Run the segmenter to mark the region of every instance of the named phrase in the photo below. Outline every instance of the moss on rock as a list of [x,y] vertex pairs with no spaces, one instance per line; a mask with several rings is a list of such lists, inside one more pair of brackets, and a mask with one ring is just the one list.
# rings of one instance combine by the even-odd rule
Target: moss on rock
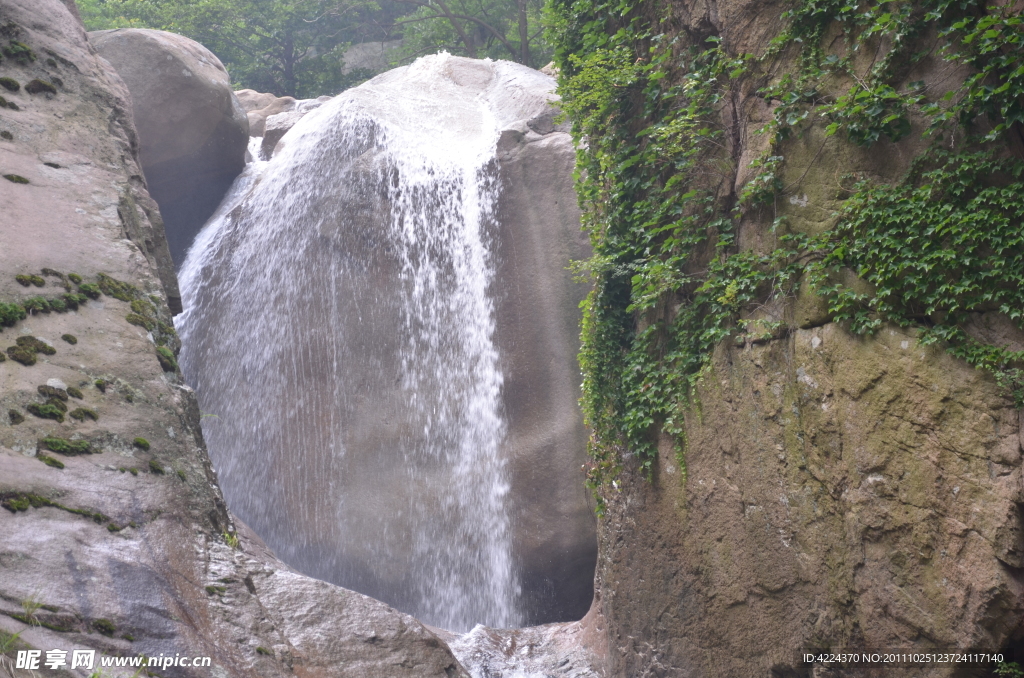
[[59,460],[55,458],[48,455],[42,454],[38,454],[37,459],[45,464],[54,468],[61,469],[65,469],[65,464]]
[[27,348],[35,352],[47,355],[53,355],[57,352],[52,346],[33,336],[23,336],[17,338],[16,343],[19,347]]
[[151,446],[148,440],[144,438],[140,437],[136,437],[133,441],[133,445],[138,448],[145,451],[149,450]]
[[6,351],[7,355],[13,360],[27,366],[33,366],[36,362],[36,353],[33,351],[20,346],[7,347]]
[[29,184],[30,182],[27,178],[14,174],[6,174],[2,176],[9,181],[20,184]]
[[68,387],[67,392],[69,396],[80,400],[84,399],[82,391],[76,387]]
[[169,349],[163,346],[156,347],[156,352],[161,368],[166,372],[175,372],[179,369],[173,352]]
[[45,286],[45,279],[38,275],[30,274],[20,274],[15,276],[16,281],[24,287],[28,287],[32,285],[39,287]]
[[8,412],[9,422],[10,420],[11,425],[15,425],[25,422],[25,417],[21,413],[11,408]]
[[36,94],[47,93],[57,95],[57,89],[55,85],[47,81],[39,79],[34,79],[26,84],[24,90],[30,94]]
[[97,422],[98,419],[98,415],[95,410],[90,408],[80,407],[68,413],[70,417],[79,421],[83,421],[87,418]]
[[11,92],[17,92],[21,87],[17,80],[13,78],[9,77],[0,77],[0,86]]
[[61,335],[61,339],[69,344],[74,345],[78,343],[77,337],[71,334],[66,334]]
[[66,402],[68,399],[68,393],[66,390],[46,385],[41,385],[37,387],[37,391],[42,395],[46,397],[54,397]]
[[67,456],[74,456],[98,453],[88,441],[80,440],[74,441],[58,437],[45,437],[39,441],[40,446],[51,451]]

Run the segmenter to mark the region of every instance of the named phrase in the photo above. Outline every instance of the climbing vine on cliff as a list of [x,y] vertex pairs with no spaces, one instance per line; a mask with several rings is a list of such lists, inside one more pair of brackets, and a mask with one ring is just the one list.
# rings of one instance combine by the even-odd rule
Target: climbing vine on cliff
[[[1024,63],[1021,59],[1019,11],[974,0],[879,1],[801,0],[784,15],[787,25],[760,57],[728,53],[714,34],[698,39],[672,28],[670,7],[626,0],[554,0],[549,14],[564,106],[578,142],[578,187],[595,255],[582,265],[596,285],[584,305],[582,364],[584,374],[583,408],[592,429],[590,483],[595,488],[614,478],[625,455],[635,455],[643,472],[651,473],[659,429],[686,446],[683,413],[716,345],[732,334],[777,330],[740,319],[755,306],[789,294],[802,274],[828,302],[831,318],[865,334],[888,322],[920,327],[921,342],[944,342],[955,355],[993,372],[1020,405],[1024,403],[1023,354],[972,339],[965,328],[973,312],[998,310],[1020,326],[1024,304],[1024,187],[1021,163],[1006,153],[1007,135],[1019,135],[1024,116]],[[771,225],[780,247],[771,251],[738,248],[733,231],[744,214],[774,205],[781,190],[787,140],[806,133],[813,125],[858,146],[896,143],[922,130],[932,141],[903,178],[891,184],[848,176],[847,199],[830,230],[816,236],[789,231],[784,217]],[[752,78],[761,83],[760,93],[773,108],[766,153],[752,164],[756,176],[734,195],[724,118],[737,83]],[[913,67],[925,59],[942,59],[957,86],[908,80]],[[842,269],[852,270],[873,289],[859,292],[836,282]],[[781,76],[769,73],[776,59],[795,65]],[[868,66],[856,56],[861,49],[876,54]]]

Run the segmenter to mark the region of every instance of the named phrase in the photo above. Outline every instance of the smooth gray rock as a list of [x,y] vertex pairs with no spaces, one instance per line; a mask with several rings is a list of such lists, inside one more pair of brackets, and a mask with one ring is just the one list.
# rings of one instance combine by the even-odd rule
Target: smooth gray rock
[[173,259],[178,266],[195,236],[220,202],[229,186],[244,166],[248,135],[248,118],[231,89],[228,73],[217,57],[199,43],[172,33],[146,29],[118,29],[89,33],[89,41],[102,57],[111,63],[131,92],[133,113],[140,140],[142,165],[150,193],[160,206]]
[[[416,621],[374,600],[292,573],[228,514],[205,450],[195,396],[175,372],[163,372],[147,330],[128,322],[129,303],[105,294],[72,312],[35,314],[0,332],[0,347],[12,346],[16,337],[31,334],[57,349],[29,367],[8,359],[0,365],[0,630],[21,635],[13,649],[93,649],[106,654],[211,656],[211,667],[167,670],[166,675],[205,678],[212,676],[389,676],[445,678],[466,676],[445,646]],[[54,275],[46,275],[44,287],[21,287],[13,276],[49,268],[94,282],[100,272],[136,287],[164,323],[170,320],[171,259],[154,255],[161,233],[159,214],[142,181],[127,88],[109,65],[89,49],[83,27],[61,0],[0,0],[0,17],[34,53],[51,55],[57,66],[40,59],[24,67],[4,59],[0,74],[23,82],[35,78],[61,81],[56,96],[14,95],[20,109],[0,118],[0,128],[13,136],[0,142],[0,171],[24,176],[30,183],[0,185],[0,302],[19,301],[38,294],[50,299],[66,291]],[[26,405],[43,402],[38,386],[80,388],[82,400],[72,395],[67,406],[93,409],[99,419],[54,421],[30,415]],[[48,436],[91,441],[97,453],[64,457],[39,442]],[[40,462],[43,452],[65,464],[58,469]],[[26,420],[12,425],[8,410],[22,412]],[[240,539],[235,549],[224,535],[234,531]],[[132,443],[140,436],[150,443],[147,451]],[[62,334],[74,334],[77,344],[61,341]]]

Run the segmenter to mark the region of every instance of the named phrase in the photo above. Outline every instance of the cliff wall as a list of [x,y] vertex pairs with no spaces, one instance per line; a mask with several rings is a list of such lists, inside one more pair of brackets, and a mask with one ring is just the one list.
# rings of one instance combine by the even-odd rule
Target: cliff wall
[[[589,477],[601,505],[597,607],[606,617],[611,676],[981,675],[993,666],[811,667],[798,654],[810,650],[1012,648],[1021,637],[1022,587],[1020,326],[1021,214],[1016,36],[1019,9],[969,5],[845,7],[821,3],[733,2],[626,3],[616,6],[583,1],[557,3],[561,92],[580,141],[581,199],[596,255],[590,266],[596,285],[584,319],[584,405],[593,433]],[[1004,84],[1009,98],[977,103]]]
[[91,649],[105,655],[209,657],[209,667],[166,667],[166,675],[466,676],[444,643],[416,621],[366,597],[291,572],[229,516],[204,446],[195,396],[180,378],[175,359],[178,341],[170,322],[170,305],[178,293],[158,210],[145,189],[127,89],[109,65],[89,45],[72,5],[53,0],[3,0],[0,4],[0,75],[4,90],[0,123],[0,402],[0,637],[6,652],[0,663],[11,675],[31,675],[12,666],[15,650],[62,650]]

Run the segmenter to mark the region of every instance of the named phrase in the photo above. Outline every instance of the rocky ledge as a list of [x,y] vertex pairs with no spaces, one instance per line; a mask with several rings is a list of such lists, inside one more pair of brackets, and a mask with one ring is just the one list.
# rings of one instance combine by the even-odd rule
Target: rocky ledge
[[203,443],[195,398],[178,373],[175,354],[179,345],[169,318],[180,302],[160,217],[142,176],[128,90],[112,68],[90,47],[76,11],[56,0],[0,0],[0,84],[4,84],[0,125],[0,477],[0,644],[7,650],[92,649],[109,656],[209,656],[213,669],[168,668],[168,676],[467,676],[443,641],[420,623],[370,598],[296,574],[278,560],[227,513]]

